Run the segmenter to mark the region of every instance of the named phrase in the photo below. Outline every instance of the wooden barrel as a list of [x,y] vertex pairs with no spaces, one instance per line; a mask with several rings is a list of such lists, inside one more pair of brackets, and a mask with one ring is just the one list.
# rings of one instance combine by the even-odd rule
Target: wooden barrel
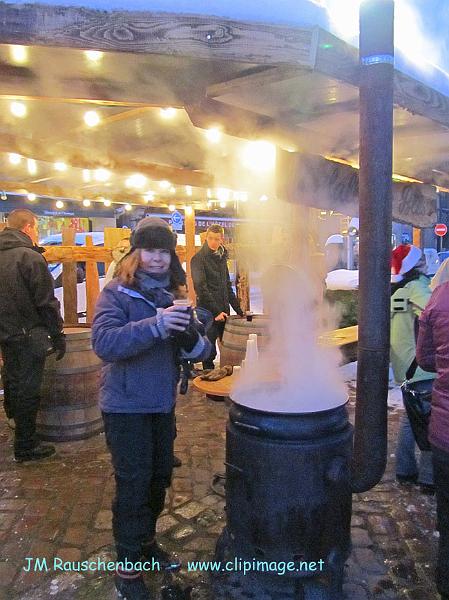
[[235,316],[230,316],[226,321],[222,340],[220,344],[220,366],[229,365],[240,365],[242,360],[245,358],[247,340],[250,334],[257,334],[258,338],[258,348],[263,349],[267,343],[269,331],[269,320],[267,316],[263,315],[253,315],[252,321],[246,321],[248,319]]
[[68,348],[63,359],[56,361],[53,355],[47,359],[41,395],[41,404],[37,419],[37,432],[42,439],[48,441],[69,441],[85,439],[95,435],[103,430],[103,424],[98,404],[100,381],[101,361],[93,352],[91,342],[91,329],[85,326],[64,328]]

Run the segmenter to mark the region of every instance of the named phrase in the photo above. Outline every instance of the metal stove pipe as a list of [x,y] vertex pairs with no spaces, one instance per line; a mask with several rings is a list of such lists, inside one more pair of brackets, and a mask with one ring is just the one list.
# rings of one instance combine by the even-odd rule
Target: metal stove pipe
[[354,450],[352,469],[352,488],[354,492],[363,492],[375,486],[380,480],[385,470],[387,455],[387,408],[390,320],[390,266],[392,218],[392,175],[394,40],[393,28],[394,20],[394,0],[365,0],[360,6],[360,163],[359,186],[360,246],[359,257],[359,325],[357,391]]

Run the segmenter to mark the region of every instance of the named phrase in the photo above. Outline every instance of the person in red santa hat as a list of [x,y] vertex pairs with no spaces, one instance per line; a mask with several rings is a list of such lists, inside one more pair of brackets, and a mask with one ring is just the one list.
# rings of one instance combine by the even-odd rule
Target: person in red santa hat
[[[395,383],[402,384],[406,379],[406,374],[415,359],[416,355],[417,320],[424,309],[431,296],[430,281],[426,274],[427,267],[424,254],[418,247],[403,243],[392,252],[391,268],[392,278],[391,315],[390,357]],[[419,464],[416,459],[416,444],[407,414],[404,412],[401,421],[396,458],[396,477],[399,483],[420,483],[422,492],[430,494],[434,492],[431,452],[420,452]],[[409,383],[434,379],[436,374],[427,372],[418,367],[412,377],[408,379]]]

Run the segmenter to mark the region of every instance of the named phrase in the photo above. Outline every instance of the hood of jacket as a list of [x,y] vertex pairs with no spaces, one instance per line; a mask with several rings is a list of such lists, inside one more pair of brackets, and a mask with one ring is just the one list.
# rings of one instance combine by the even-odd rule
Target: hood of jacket
[[30,237],[26,234],[19,230],[9,228],[5,228],[0,234],[0,251],[8,250],[10,249],[22,247],[30,248],[42,253],[43,249],[39,247],[34,245]]

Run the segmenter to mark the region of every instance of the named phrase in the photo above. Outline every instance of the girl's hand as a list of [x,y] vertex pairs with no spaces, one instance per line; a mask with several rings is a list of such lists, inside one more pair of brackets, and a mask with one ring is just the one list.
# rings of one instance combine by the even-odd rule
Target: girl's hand
[[190,307],[186,307],[184,311],[184,307],[176,306],[170,306],[162,311],[162,320],[164,328],[168,331],[185,331],[189,324],[191,319],[191,316],[189,310]]

